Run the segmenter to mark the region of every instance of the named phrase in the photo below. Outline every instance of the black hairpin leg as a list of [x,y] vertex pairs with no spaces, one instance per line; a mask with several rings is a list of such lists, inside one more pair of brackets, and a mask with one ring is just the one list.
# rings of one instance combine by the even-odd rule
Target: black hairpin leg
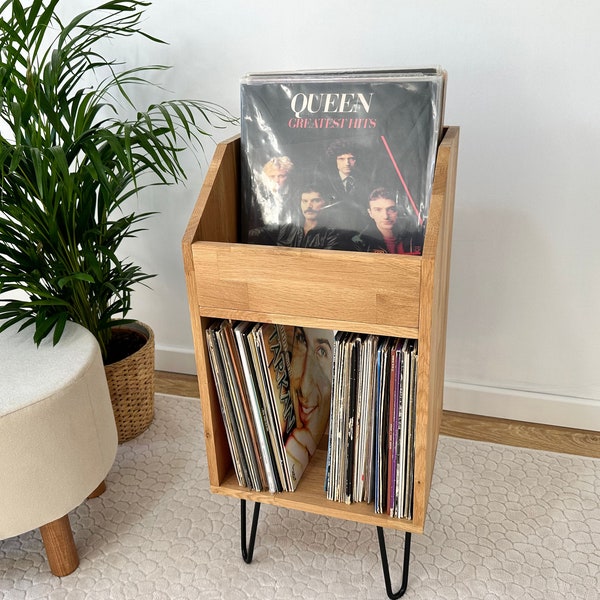
[[257,525],[259,516],[260,507],[260,503],[255,502],[252,521],[249,543],[247,547],[246,524],[246,500],[242,499],[240,507],[241,509],[241,550],[244,561],[249,565],[252,561],[255,542]]
[[408,581],[410,558],[411,533],[407,532],[405,534],[404,555],[403,564],[402,583],[400,588],[395,594],[392,590],[387,553],[383,529],[382,527],[377,526],[377,530],[379,542],[382,564],[387,594],[391,600],[395,600],[403,596],[406,591]]

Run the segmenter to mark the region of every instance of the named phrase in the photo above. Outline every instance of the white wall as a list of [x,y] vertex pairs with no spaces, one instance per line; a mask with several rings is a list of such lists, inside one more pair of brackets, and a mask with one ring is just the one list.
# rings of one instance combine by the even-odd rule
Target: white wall
[[[445,123],[461,126],[447,347],[446,408],[600,430],[600,238],[597,234],[600,211],[597,191],[599,187],[600,81],[597,62],[600,51],[600,4],[594,0],[522,0],[518,2],[470,0],[314,1],[275,4],[264,0],[156,0],[147,12],[146,30],[170,42],[169,47],[120,46],[121,57],[143,65],[158,61],[175,67],[163,80],[176,97],[194,97],[216,101],[238,114],[238,81],[248,71],[308,68],[377,67],[441,64],[449,73]],[[158,277],[136,294],[134,316],[151,323],[157,335],[159,369],[193,371],[192,346],[179,243],[204,175],[189,156],[190,177],[187,185],[144,194],[140,206],[163,211],[127,250]],[[81,0],[63,0],[63,11],[82,6]],[[236,132],[230,129],[216,133],[217,142]]]

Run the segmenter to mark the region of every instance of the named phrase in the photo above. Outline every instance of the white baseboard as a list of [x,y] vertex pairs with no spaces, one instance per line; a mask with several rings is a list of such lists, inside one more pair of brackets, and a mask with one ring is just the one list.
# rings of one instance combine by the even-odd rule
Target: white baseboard
[[596,431],[600,428],[600,401],[555,395],[445,381],[444,410],[536,423]]
[[171,347],[157,345],[155,352],[155,369],[157,370],[178,373],[196,375],[196,370],[195,358],[193,350]]

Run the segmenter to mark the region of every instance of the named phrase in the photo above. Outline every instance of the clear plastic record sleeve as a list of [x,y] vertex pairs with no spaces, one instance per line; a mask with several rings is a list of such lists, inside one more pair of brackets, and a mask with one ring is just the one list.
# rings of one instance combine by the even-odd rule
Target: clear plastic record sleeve
[[[442,124],[446,74],[438,67],[420,69],[327,71],[251,74],[241,80],[241,241],[273,245],[375,252],[420,253],[427,221],[436,155]],[[370,210],[369,198],[375,190],[383,190],[387,199],[393,201],[395,243],[391,242]],[[312,213],[303,205],[311,196],[321,201],[313,203]]]

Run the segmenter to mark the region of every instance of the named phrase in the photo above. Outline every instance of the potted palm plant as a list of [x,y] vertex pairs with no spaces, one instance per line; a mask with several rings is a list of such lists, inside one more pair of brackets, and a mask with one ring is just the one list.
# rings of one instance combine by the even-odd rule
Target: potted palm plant
[[[133,104],[131,89],[155,84],[148,77],[166,67],[158,65],[130,68],[101,54],[107,39],[139,35],[158,44],[164,42],[141,31],[140,20],[149,2],[134,0],[111,0],[62,22],[57,12],[58,0],[4,0],[0,8],[0,331],[16,323],[31,327],[36,343],[50,335],[58,343],[67,321],[79,322],[96,336],[108,371],[129,353],[117,343],[138,337],[136,331],[147,329],[145,338],[152,340],[152,332],[142,325],[126,330],[133,289],[152,276],[119,255],[122,241],[139,233],[141,224],[151,213],[130,211],[127,200],[149,185],[177,183],[186,177],[179,156],[189,146],[197,148],[212,135],[205,129],[236,121],[229,113],[214,103],[196,100],[166,100],[141,110]],[[120,433],[120,441],[133,435]]]

